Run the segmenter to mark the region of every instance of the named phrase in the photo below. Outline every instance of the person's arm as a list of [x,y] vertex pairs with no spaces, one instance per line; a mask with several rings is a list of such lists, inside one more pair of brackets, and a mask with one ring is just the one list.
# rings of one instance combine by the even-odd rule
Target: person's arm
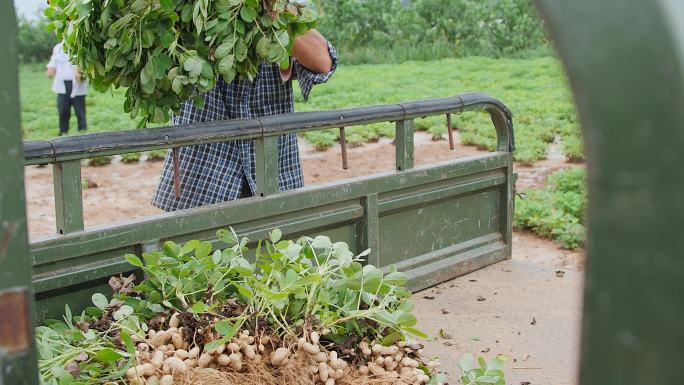
[[74,74],[74,79],[79,82],[83,80],[84,78],[83,74],[77,66],[72,66]]
[[284,74],[281,69],[281,76],[284,82],[289,80],[291,75],[298,80],[301,92],[305,101],[307,101],[313,86],[325,83],[332,77],[336,70],[338,63],[338,57],[336,49],[319,32],[312,31],[298,39],[295,43],[295,48],[293,66]]
[[322,74],[330,72],[333,66],[333,61],[330,54],[327,41],[317,30],[312,30],[304,35],[298,37],[295,41],[293,49],[293,55],[299,64],[311,71],[317,73]]
[[53,78],[56,74],[56,65],[55,58],[56,54],[55,52],[55,48],[53,48],[53,52],[50,60],[48,64],[47,63],[46,76],[49,78]]

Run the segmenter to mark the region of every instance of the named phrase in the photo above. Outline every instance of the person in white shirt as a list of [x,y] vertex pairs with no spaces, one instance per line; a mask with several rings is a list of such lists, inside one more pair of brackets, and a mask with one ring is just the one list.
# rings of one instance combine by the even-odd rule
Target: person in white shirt
[[76,114],[78,125],[78,131],[83,132],[87,130],[86,113],[86,103],[85,99],[87,94],[88,85],[87,81],[77,67],[72,65],[68,56],[63,47],[62,42],[54,46],[50,61],[47,66],[46,74],[49,78],[54,79],[52,89],[57,95],[57,105],[59,116],[59,136],[68,134],[72,105]]

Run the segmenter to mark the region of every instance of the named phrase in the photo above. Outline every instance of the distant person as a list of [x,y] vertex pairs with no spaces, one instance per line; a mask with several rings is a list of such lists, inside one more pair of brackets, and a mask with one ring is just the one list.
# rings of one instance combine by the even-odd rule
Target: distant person
[[86,96],[88,87],[88,83],[78,68],[71,63],[69,57],[65,51],[62,42],[54,46],[52,55],[50,61],[47,66],[46,74],[49,78],[54,79],[52,89],[57,95],[57,107],[59,115],[59,136],[68,134],[72,105],[75,112],[78,123],[78,131],[83,132],[87,130],[86,113]]

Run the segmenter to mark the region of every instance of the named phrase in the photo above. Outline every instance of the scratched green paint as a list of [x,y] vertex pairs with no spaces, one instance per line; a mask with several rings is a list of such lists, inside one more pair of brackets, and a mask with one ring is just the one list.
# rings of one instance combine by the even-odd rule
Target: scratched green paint
[[81,179],[81,167],[80,160],[73,160],[53,164],[53,170],[56,223],[56,230],[58,234],[67,234],[83,230],[84,228],[83,203]]
[[[29,262],[29,255],[23,177],[23,153],[21,143],[20,114],[18,91],[18,66],[16,20],[12,1],[4,0],[0,2],[0,52],[3,52],[2,67],[0,74],[0,251],[0,297],[13,293],[23,293],[30,313],[33,308],[33,300],[31,294],[31,267]],[[5,353],[10,349],[15,350],[13,346],[4,346],[4,342],[0,336],[0,384],[15,385],[38,385],[38,376],[35,346],[33,341],[31,313],[23,321],[28,323],[27,328],[29,345],[28,349],[11,354]],[[22,321],[22,314],[11,314],[12,319]]]

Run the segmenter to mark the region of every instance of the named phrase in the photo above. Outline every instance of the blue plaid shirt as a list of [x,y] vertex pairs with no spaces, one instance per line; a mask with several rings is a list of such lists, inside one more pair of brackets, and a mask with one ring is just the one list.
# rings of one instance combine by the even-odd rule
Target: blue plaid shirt
[[[152,204],[166,211],[180,210],[238,199],[243,191],[243,183],[248,183],[253,195],[256,190],[255,165],[255,146],[253,140],[241,140],[224,143],[217,143],[187,147],[179,149],[180,176],[182,191],[180,199],[176,197],[173,172],[173,158],[170,151],[166,158],[161,180]],[[198,109],[190,102],[183,103],[180,115],[174,117],[173,122],[177,125],[235,119],[249,119],[278,114],[288,114],[294,112],[294,102],[292,80],[282,81],[278,64],[262,63],[258,76],[252,81],[237,79],[228,85],[220,76],[215,88],[203,95],[205,102],[204,108]],[[296,134],[287,134],[278,138],[279,187],[281,191],[304,187],[304,182]],[[328,43],[329,54],[333,60],[333,69],[325,74],[313,73],[294,61],[293,74],[298,80],[303,96],[307,101],[313,85],[327,82],[337,68],[338,57],[334,47]]]

